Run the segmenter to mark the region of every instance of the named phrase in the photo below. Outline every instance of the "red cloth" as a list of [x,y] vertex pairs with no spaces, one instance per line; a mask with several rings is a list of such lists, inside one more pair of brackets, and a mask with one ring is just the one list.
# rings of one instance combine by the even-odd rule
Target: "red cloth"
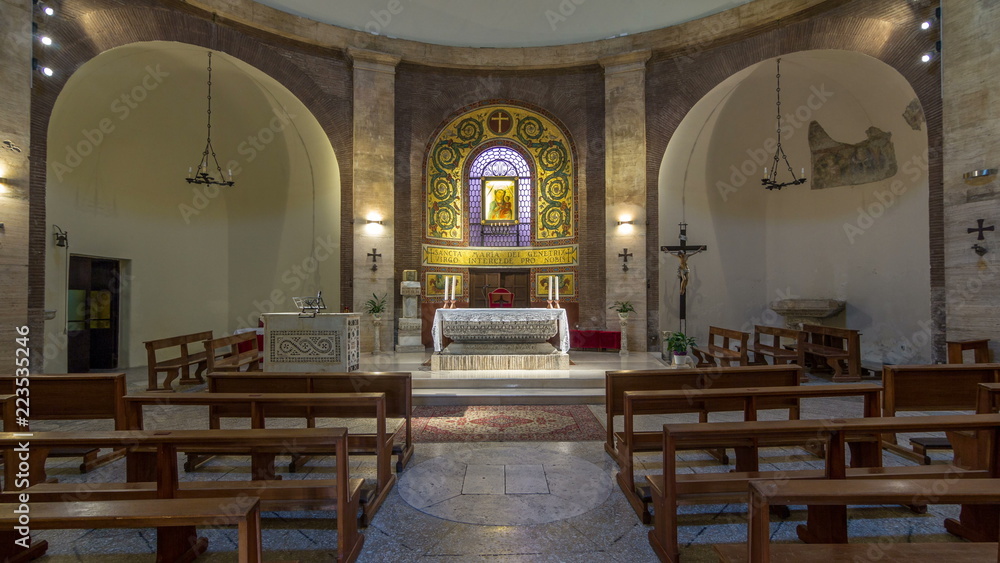
[[509,308],[513,307],[513,294],[508,290],[504,288],[498,288],[488,293],[489,308]]
[[570,330],[570,347],[578,349],[588,348],[595,349],[621,349],[621,333],[617,331],[577,330]]

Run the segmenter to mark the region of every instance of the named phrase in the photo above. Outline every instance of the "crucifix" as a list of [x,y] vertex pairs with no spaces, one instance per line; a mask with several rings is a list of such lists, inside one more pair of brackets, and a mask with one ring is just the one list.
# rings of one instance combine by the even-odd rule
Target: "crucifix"
[[628,270],[627,262],[628,258],[633,256],[633,253],[628,252],[627,248],[623,248],[623,253],[619,253],[617,256],[623,258],[623,271],[627,272]]
[[377,253],[377,248],[373,248],[371,253],[369,253],[366,255],[372,257],[373,261],[372,272],[377,271],[377,258],[383,256],[379,253]]
[[984,227],[984,219],[977,219],[978,224],[978,228],[967,228],[968,233],[973,233],[978,232],[978,240],[980,241],[985,240],[984,231],[995,231],[995,226]]
[[688,224],[682,222],[679,224],[680,230],[679,239],[680,245],[661,246],[661,251],[666,252],[678,258],[679,262],[677,273],[680,283],[679,306],[679,330],[686,331],[686,288],[688,284],[688,278],[690,271],[687,260],[691,256],[707,250],[707,246],[703,245],[688,246],[686,229]]

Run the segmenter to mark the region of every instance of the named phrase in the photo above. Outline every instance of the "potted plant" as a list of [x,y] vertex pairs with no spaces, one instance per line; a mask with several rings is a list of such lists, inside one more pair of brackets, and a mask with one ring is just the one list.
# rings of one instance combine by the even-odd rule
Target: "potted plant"
[[363,307],[364,312],[372,315],[376,321],[381,319],[381,314],[385,311],[387,294],[385,294],[380,298],[373,292],[373,297],[364,302]]
[[629,313],[636,311],[630,301],[616,301],[609,309],[615,310],[618,314],[621,319],[624,320],[628,318]]
[[695,338],[686,336],[683,332],[676,331],[671,333],[664,342],[665,347],[672,352],[674,364],[685,363],[680,357],[686,357],[688,349],[696,345]]

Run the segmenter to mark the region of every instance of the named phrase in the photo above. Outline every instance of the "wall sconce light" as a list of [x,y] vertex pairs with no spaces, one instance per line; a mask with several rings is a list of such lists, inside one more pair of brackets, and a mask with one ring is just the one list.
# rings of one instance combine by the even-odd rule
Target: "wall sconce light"
[[977,169],[963,174],[963,179],[967,185],[974,186],[978,186],[987,184],[995,180],[999,170],[995,168],[989,168],[987,169]]
[[60,247],[68,247],[68,232],[62,229],[57,225],[53,224],[54,234],[54,241],[55,246]]
[[985,255],[988,251],[988,249],[976,243],[971,247],[977,255],[981,256]]
[[374,224],[381,225],[384,223],[380,220],[366,219],[366,224],[370,225]]
[[623,221],[618,221],[617,224],[618,226],[627,225],[634,225],[634,220],[621,220]]

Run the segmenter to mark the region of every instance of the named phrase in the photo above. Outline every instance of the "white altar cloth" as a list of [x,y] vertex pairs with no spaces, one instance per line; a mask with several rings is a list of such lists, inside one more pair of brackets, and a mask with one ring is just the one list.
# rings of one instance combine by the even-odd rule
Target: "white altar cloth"
[[443,331],[443,321],[467,321],[488,320],[492,322],[516,322],[546,320],[556,320],[558,324],[559,348],[560,353],[569,353],[570,343],[567,314],[565,309],[519,308],[465,308],[463,309],[437,309],[435,315],[432,327],[432,336],[435,353],[442,351]]

